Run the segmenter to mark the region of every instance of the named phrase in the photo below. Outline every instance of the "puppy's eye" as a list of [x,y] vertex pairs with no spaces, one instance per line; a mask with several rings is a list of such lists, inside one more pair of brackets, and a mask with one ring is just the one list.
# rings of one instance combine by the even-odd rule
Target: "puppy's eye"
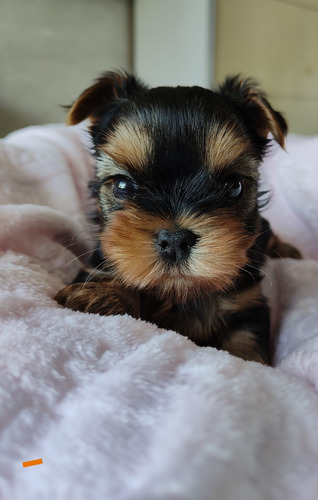
[[134,195],[137,190],[137,185],[135,184],[133,180],[128,177],[122,176],[116,178],[113,182],[113,192],[114,196],[118,199],[126,199]]
[[240,180],[237,179],[230,182],[226,183],[225,187],[226,187],[228,194],[229,197],[232,198],[236,198],[241,194],[242,190],[242,184]]

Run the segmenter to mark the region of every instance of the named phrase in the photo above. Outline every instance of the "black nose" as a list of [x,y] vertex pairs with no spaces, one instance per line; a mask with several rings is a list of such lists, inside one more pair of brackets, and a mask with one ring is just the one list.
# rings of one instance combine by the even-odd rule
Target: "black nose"
[[178,263],[188,258],[190,254],[192,248],[195,244],[198,238],[194,233],[188,230],[179,230],[175,231],[165,230],[161,230],[157,236],[156,242],[159,248],[160,254],[163,259],[173,262]]

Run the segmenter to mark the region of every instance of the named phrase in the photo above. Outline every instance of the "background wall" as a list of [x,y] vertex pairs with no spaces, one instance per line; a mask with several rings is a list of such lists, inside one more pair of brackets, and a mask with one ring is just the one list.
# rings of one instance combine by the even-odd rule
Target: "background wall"
[[228,74],[241,73],[256,78],[268,93],[271,103],[284,113],[289,123],[291,132],[303,134],[318,134],[318,0],[218,0],[217,17],[215,80],[220,81]]
[[149,84],[154,86],[167,85],[199,85],[210,88],[213,80],[215,44],[215,12],[216,0],[135,0],[133,4],[133,66],[137,74]]
[[101,71],[121,67],[129,70],[131,66],[130,39],[130,1],[123,0],[1,0],[0,29],[1,34],[0,55],[1,80],[0,93],[0,137],[13,130],[27,125],[65,121],[65,111],[61,109],[60,105],[71,103],[92,81]]
[[257,79],[268,93],[272,103],[286,115],[292,132],[318,135],[318,0],[66,0],[1,0],[0,21],[1,42],[0,50],[1,83],[0,90],[0,136],[26,125],[65,121],[65,112],[59,105],[68,104],[102,71],[115,68],[134,69],[139,76],[154,85],[179,84],[209,86],[222,80],[226,74],[242,73]]

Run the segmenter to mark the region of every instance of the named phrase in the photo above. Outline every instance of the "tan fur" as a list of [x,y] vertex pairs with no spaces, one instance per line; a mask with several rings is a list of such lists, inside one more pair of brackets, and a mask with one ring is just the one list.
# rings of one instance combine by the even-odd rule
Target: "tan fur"
[[126,175],[127,173],[125,169],[120,165],[112,158],[106,154],[101,154],[96,163],[96,173],[97,177],[101,182],[107,178],[113,177],[117,175]]
[[210,167],[212,172],[220,170],[229,166],[242,155],[251,153],[249,144],[241,140],[242,139],[237,133],[233,124],[223,124],[225,125],[214,126],[208,137],[206,146],[207,158],[207,163]]
[[120,89],[125,83],[127,76],[123,73],[110,72],[105,77],[100,79],[93,85],[85,90],[73,104],[70,108],[67,117],[67,125],[74,125],[87,118],[94,124],[94,123],[98,122],[100,115],[100,111],[106,103],[120,97]]
[[284,133],[279,125],[278,121],[276,120],[275,115],[272,109],[267,102],[260,98],[259,94],[251,90],[250,97],[253,102],[261,109],[265,116],[267,122],[266,126],[261,127],[257,129],[259,134],[265,138],[267,138],[270,131],[272,133],[274,138],[279,145],[283,148],[285,147],[285,137]]
[[[253,243],[255,236],[247,236],[238,220],[225,215],[196,217],[185,215],[174,221],[144,215],[132,206],[129,210],[117,213],[113,216],[100,236],[103,250],[108,259],[114,264],[123,283],[127,286],[133,285],[143,289],[150,289],[155,288],[160,295],[170,297],[177,301],[188,299],[208,290],[212,292],[223,290],[231,285],[247,261],[246,251]],[[192,231],[200,237],[192,252],[188,262],[179,268],[168,270],[160,258],[154,242],[155,236],[161,229],[172,229],[185,228]]]
[[147,164],[151,155],[152,149],[152,142],[146,130],[140,126],[128,122],[118,125],[109,137],[107,143],[100,149],[113,158],[118,164],[125,166],[132,167],[137,170],[142,170]]
[[66,287],[57,294],[56,299],[59,303],[74,310],[99,314],[104,315],[129,314],[137,318],[140,317],[140,310],[139,295],[131,290],[128,293],[122,286],[118,286],[118,282],[112,278],[107,279],[105,275],[97,281],[73,284]]
[[271,107],[264,92],[260,90],[256,82],[249,78],[244,78],[238,75],[236,77],[230,78],[222,88],[222,92],[227,96],[229,96],[238,102],[250,116],[254,120],[255,131],[262,137],[267,138],[269,133],[271,133],[278,144],[283,148],[285,144],[285,135],[287,131],[287,125],[282,116]]

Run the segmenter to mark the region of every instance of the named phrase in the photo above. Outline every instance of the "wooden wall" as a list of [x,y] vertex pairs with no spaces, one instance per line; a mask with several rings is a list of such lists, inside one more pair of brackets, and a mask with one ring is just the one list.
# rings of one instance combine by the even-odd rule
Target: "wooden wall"
[[0,93],[0,137],[15,129],[34,124],[43,124],[51,122],[65,122],[65,111],[59,106],[71,103],[101,72],[118,67],[131,69],[130,38],[130,0],[1,0],[0,30],[1,34],[0,55],[1,78]]
[[289,122],[291,132],[303,134],[318,134],[318,0],[218,0],[217,5],[215,76],[216,81],[221,81],[226,74],[242,73],[258,80],[267,92],[273,105],[284,113]]

